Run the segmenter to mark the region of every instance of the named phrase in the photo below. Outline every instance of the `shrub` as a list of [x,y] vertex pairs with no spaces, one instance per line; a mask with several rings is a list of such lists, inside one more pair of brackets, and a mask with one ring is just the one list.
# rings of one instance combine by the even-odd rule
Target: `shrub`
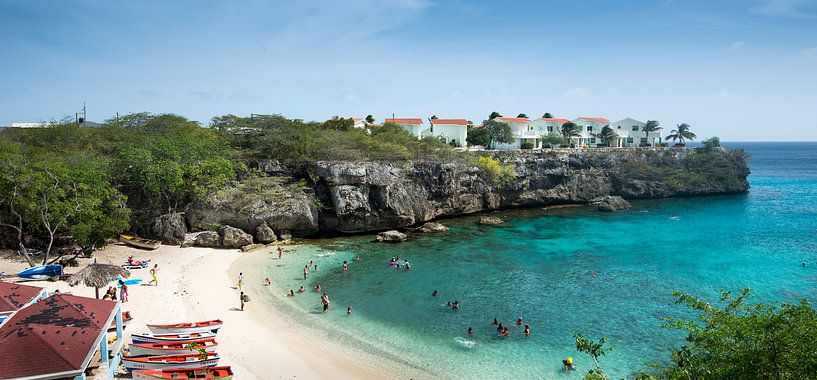
[[515,169],[513,164],[501,164],[500,161],[492,157],[483,155],[478,157],[476,161],[476,166],[484,173],[488,176],[492,183],[499,185],[503,185],[512,181],[516,178]]
[[534,147],[532,143],[525,141],[527,142],[523,142],[520,146],[521,149],[533,149],[533,147]]

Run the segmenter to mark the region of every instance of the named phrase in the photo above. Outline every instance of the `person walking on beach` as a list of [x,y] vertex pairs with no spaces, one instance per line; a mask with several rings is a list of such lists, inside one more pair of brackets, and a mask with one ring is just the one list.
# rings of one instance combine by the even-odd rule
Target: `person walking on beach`
[[242,290],[243,281],[244,279],[243,272],[240,272],[238,280],[238,286],[239,290]]
[[128,290],[127,286],[124,282],[123,280],[119,280],[120,290],[120,299],[122,303],[128,302]]
[[283,250],[279,244],[277,247],[278,254],[278,258],[280,259],[282,258],[282,254]]
[[150,273],[152,277],[152,280],[147,284],[153,284],[154,286],[158,286],[158,280],[157,276],[159,268],[158,269],[158,264],[155,264],[153,268],[150,271]]
[[326,293],[322,293],[324,294],[321,297],[321,301],[323,308],[323,312],[325,312],[328,310],[330,302],[329,299],[328,295]]
[[244,291],[240,292],[240,310],[243,311],[244,309],[244,303],[245,305],[244,298]]

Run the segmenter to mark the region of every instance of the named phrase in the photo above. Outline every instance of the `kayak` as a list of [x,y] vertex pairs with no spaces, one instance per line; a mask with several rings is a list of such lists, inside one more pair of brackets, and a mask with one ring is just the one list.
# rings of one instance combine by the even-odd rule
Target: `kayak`
[[22,271],[18,273],[18,277],[22,278],[31,279],[48,279],[52,277],[59,277],[63,275],[63,267],[60,265],[42,265],[36,267],[30,268]]

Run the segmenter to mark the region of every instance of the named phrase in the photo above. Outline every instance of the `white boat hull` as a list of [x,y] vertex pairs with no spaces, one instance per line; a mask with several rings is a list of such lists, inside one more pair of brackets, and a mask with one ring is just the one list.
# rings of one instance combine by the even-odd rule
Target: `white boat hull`
[[217,324],[213,325],[198,327],[162,327],[147,325],[148,329],[154,334],[158,335],[163,334],[187,334],[194,333],[217,332],[222,326],[222,324]]
[[216,337],[215,333],[209,332],[211,333],[201,333],[201,335],[195,337],[191,337],[187,334],[169,334],[172,335],[180,335],[176,338],[170,338],[157,334],[146,333],[140,334],[132,334],[131,339],[133,343],[169,343],[186,342],[204,339],[212,339]]
[[[167,349],[149,348],[133,345],[129,345],[128,352],[129,356],[161,356],[174,355],[195,353],[199,351],[195,351],[188,349],[184,348],[178,349]],[[208,352],[217,352],[217,346],[212,346],[204,348]]]
[[216,357],[205,360],[200,359],[183,362],[145,362],[129,360],[128,358],[123,358],[122,363],[128,371],[132,371],[140,369],[158,369],[181,368],[193,368],[217,366],[220,357]]
[[[137,380],[167,380],[167,377],[159,377],[148,374],[142,373],[138,371],[132,371],[132,379]],[[217,377],[218,380],[232,380],[233,376],[232,375]]]

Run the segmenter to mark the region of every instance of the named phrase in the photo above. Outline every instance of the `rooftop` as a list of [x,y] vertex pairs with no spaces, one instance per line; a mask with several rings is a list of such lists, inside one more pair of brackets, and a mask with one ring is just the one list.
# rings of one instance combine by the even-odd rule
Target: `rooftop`
[[405,125],[403,124],[414,125],[422,125],[424,121],[420,118],[388,118],[384,120],[384,123],[391,123]]
[[594,121],[601,123],[609,123],[609,120],[605,118],[597,117],[580,117],[579,119],[589,120]]
[[521,124],[526,124],[530,123],[530,120],[526,118],[501,117],[497,117],[496,120],[498,120],[502,122],[511,122]]
[[540,119],[546,122],[553,122],[557,123],[562,124],[569,122],[569,120],[561,118],[542,118]]
[[39,295],[43,288],[19,284],[0,281],[0,312],[7,312],[16,311],[33,300]]
[[472,124],[466,119],[433,119],[430,121],[434,124],[439,125],[462,125],[466,126]]

